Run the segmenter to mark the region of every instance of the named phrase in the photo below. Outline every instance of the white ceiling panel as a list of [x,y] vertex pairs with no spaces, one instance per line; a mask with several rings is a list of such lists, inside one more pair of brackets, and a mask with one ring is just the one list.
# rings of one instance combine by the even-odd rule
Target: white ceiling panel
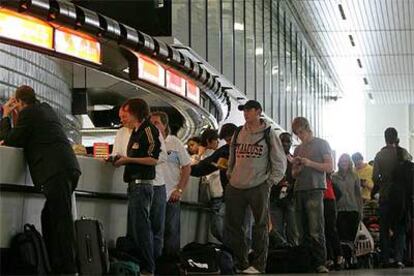
[[[293,6],[314,43],[320,49],[321,57],[333,70],[340,82],[341,87],[345,90],[351,87],[361,89],[368,96],[370,92],[374,99],[373,103],[414,103],[414,0],[292,0]],[[339,6],[341,5],[345,16],[343,20]],[[364,77],[368,83],[364,82]],[[353,45],[350,38],[352,37]]]

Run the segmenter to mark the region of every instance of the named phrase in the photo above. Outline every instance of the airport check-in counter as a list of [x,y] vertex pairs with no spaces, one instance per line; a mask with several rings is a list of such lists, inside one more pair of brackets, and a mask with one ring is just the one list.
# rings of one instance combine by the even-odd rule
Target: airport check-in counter
[[[126,232],[127,208],[127,184],[123,182],[123,168],[116,168],[100,159],[90,157],[78,156],[78,159],[82,173],[72,202],[76,202],[73,215],[78,218],[82,217],[95,218],[102,222],[104,229],[105,236],[110,246],[114,246],[117,237],[124,236]],[[8,248],[11,237],[22,230],[25,223],[30,223],[41,229],[40,217],[45,198],[32,184],[29,171],[24,158],[23,149],[0,146],[0,248]],[[197,203],[198,195],[198,178],[191,178],[183,197],[181,216],[181,242],[182,246],[192,241],[205,242],[210,240],[208,231],[209,217],[209,209]]]

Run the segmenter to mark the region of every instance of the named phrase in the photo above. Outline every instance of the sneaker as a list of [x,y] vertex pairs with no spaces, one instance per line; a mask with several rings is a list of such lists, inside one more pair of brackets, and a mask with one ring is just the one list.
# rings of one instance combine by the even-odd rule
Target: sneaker
[[398,262],[395,264],[396,268],[402,269],[406,267],[405,266],[402,262]]
[[329,273],[329,270],[325,267],[327,266],[321,265],[317,267],[316,270],[317,273]]
[[325,264],[327,268],[328,267],[333,267],[334,265],[334,261],[332,260],[327,260]]
[[262,274],[262,272],[261,272],[254,267],[252,266],[249,267],[242,271],[242,274]]
[[345,260],[343,256],[338,256],[337,261],[335,265],[335,270],[340,271],[338,270],[343,270],[345,267]]

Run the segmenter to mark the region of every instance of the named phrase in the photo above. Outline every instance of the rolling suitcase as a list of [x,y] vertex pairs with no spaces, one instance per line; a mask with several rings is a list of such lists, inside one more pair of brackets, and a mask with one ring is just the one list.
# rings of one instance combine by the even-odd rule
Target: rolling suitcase
[[106,242],[103,235],[103,227],[99,221],[91,219],[82,218],[82,219],[75,221],[75,226],[77,238],[78,252],[78,261],[80,273],[84,275],[100,275],[108,273],[109,269],[109,257]]

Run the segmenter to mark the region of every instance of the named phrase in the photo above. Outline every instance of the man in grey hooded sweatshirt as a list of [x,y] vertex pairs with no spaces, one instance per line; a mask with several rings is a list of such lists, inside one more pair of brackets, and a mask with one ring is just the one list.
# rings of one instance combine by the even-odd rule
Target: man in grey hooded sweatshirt
[[[227,173],[229,180],[225,193],[225,243],[233,252],[237,272],[248,274],[259,274],[265,271],[268,248],[269,199],[271,185],[278,183],[283,178],[286,167],[286,157],[281,143],[275,132],[264,120],[260,119],[262,107],[257,101],[250,100],[238,108],[243,111],[246,123],[238,133],[234,135],[230,147],[229,163]],[[253,227],[252,248],[253,252],[251,263],[249,264],[246,238],[245,213],[250,205],[255,222]]]

